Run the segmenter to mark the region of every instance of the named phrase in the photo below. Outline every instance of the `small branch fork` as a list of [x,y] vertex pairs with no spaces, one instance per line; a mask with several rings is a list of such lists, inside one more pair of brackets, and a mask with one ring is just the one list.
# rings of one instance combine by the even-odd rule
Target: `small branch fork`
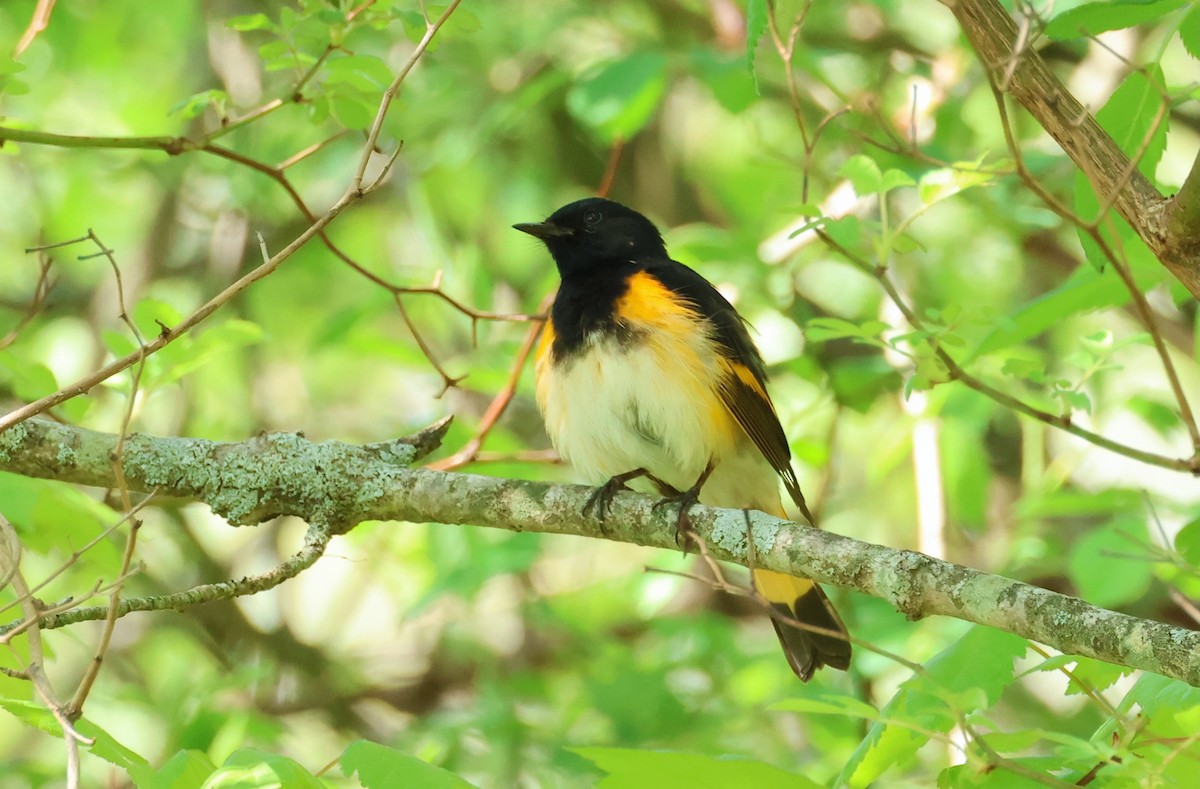
[[1089,179],[1103,207],[1110,204],[1148,246],[1164,266],[1196,297],[1200,298],[1200,196],[1199,157],[1178,196],[1166,199],[1136,167],[1136,159],[1131,160],[1048,68],[1038,51],[1024,44],[1017,24],[997,0],[942,0],[959,23],[998,90],[1015,98],[1052,137]]
[[[195,141],[178,138],[112,138],[76,137],[0,127],[0,144],[8,140],[65,147],[159,149],[172,156],[196,149],[264,173],[283,187],[311,225],[275,256],[264,254],[263,263],[225,289],[174,327],[161,325],[159,334],[147,343],[128,314],[122,277],[114,252],[91,230],[83,237],[26,250],[39,253],[39,275],[31,303],[16,327],[0,339],[0,349],[11,345],[42,308],[53,284],[48,250],[88,241],[99,250],[79,258],[103,257],[110,263],[116,282],[119,316],[135,339],[138,349],[55,393],[0,417],[0,434],[132,367],[130,387],[118,434],[105,455],[109,488],[114,488],[126,515],[103,535],[67,559],[50,577],[60,574],[93,545],[127,522],[129,526],[116,579],[104,588],[100,582],[79,599],[44,608],[20,570],[20,543],[9,522],[0,516],[0,579],[13,585],[25,619],[0,629],[0,643],[13,649],[13,637],[25,635],[27,658],[14,648],[21,669],[10,674],[31,680],[40,699],[61,726],[67,746],[67,787],[79,787],[79,743],[92,744],[74,728],[101,669],[118,619],[133,610],[186,607],[206,600],[225,599],[269,589],[309,567],[321,556],[337,527],[328,518],[313,516],[303,550],[271,571],[252,577],[206,585],[158,598],[122,598],[123,583],[132,572],[140,522],[131,498],[126,452],[128,432],[138,404],[138,392],[146,358],[190,330],[253,283],[273,272],[314,235],[346,261],[353,263],[331,243],[324,230],[343,210],[381,186],[401,149],[398,145],[371,181],[365,178],[386,114],[403,81],[461,0],[453,0],[436,20],[428,21],[425,34],[383,95],[355,172],[345,193],[320,217],[314,216],[284,173],[286,169],[326,144],[318,143],[274,168],[214,143],[217,137],[268,114],[289,101],[299,100],[301,90],[335,48],[329,46],[296,86],[290,100],[276,99]],[[97,647],[70,701],[61,703],[45,672],[41,631],[70,621],[103,620]],[[28,40],[48,22],[52,2],[39,5],[40,29],[31,23]],[[103,592],[109,596],[107,605],[79,609],[79,603]],[[470,315],[469,311],[444,293],[442,299]],[[392,289],[405,320],[412,324],[399,301],[398,289]],[[471,315],[473,321],[490,316],[479,312]],[[413,326],[418,343],[429,353]],[[431,355],[429,360],[446,377]],[[360,13],[369,3],[350,13]]]
[[[1130,447],[1073,424],[1068,416],[1052,414],[1002,392],[967,372],[942,346],[933,350],[951,377],[1001,404],[1101,447],[1149,464],[1200,476],[1200,429],[1152,309],[1134,279],[1123,253],[1107,240],[1119,236],[1107,232],[1115,209],[1145,238],[1147,221],[1156,220],[1150,206],[1164,202],[1137,168],[1170,106],[1169,97],[1163,96],[1150,128],[1131,157],[1127,157],[1047,69],[1036,51],[1030,48],[1032,27],[1024,16],[1020,28],[994,0],[961,0],[949,4],[984,60],[1016,171],[1023,181],[1046,205],[1095,241],[1131,295],[1137,317],[1151,337],[1194,451],[1190,457],[1175,458]],[[1062,145],[1093,183],[1102,203],[1098,217],[1086,221],[1065,206],[1034,178],[1025,164],[1010,124],[1004,97],[1006,92],[1017,98]],[[791,101],[806,152],[804,161],[811,162],[819,131],[837,114],[828,115],[814,135],[808,132],[801,109],[801,97],[790,61],[808,8],[802,7],[786,37],[781,33],[774,13],[769,15],[769,29],[789,79]],[[912,327],[921,330],[925,323],[905,301],[887,275],[887,266],[873,263],[833,240],[825,231],[817,227],[815,234],[859,269],[876,280]],[[1174,205],[1195,203],[1196,222],[1191,236],[1200,237],[1200,176],[1193,171]],[[926,161],[913,140],[886,150]],[[1161,252],[1163,244],[1147,242],[1176,276],[1180,276]],[[1075,109],[1069,121],[1063,117],[1063,103]],[[807,201],[808,167],[806,163],[802,199]],[[1200,295],[1184,276],[1182,282]]]
[[[536,345],[544,326],[545,316],[553,304],[556,292],[551,292],[542,299],[535,316],[492,316],[496,319],[512,320],[518,318],[536,322],[528,330],[514,359],[505,385],[492,399],[482,417],[474,435],[458,450],[451,455],[429,464],[430,469],[449,471],[479,461],[493,462],[507,460],[522,460],[528,462],[550,462],[558,460],[558,453],[552,450],[541,450],[503,455],[496,455],[483,452],[482,447],[488,435],[505,412],[516,392],[520,377]],[[597,197],[607,197],[615,180],[626,144],[625,139],[617,137],[611,144],[604,171],[597,190]],[[476,320],[472,318],[473,338]],[[448,297],[439,292],[440,296],[448,301]],[[373,274],[363,273],[374,280]],[[378,282],[386,288],[386,283]]]
[[[77,137],[0,127],[0,142],[9,140],[68,147],[159,149],[173,155],[189,150],[200,150],[229,159],[269,175],[282,185],[311,223],[299,236],[274,255],[220,292],[174,327],[166,328],[154,339],[140,346],[137,351],[120,358],[54,393],[28,404],[0,417],[0,434],[27,419],[89,390],[109,378],[138,363],[195,327],[251,285],[272,273],[296,251],[314,237],[321,237],[332,250],[333,246],[324,234],[326,227],[349,206],[380,187],[401,149],[399,145],[373,180],[365,182],[367,168],[376,150],[383,121],[392,102],[408,74],[461,1],[453,0],[436,20],[428,22],[425,34],[415,47],[412,54],[383,94],[376,117],[367,135],[359,162],[344,194],[322,216],[314,217],[280,169],[270,167],[205,140],[195,142],[180,138],[158,137],[137,138]],[[254,117],[259,117],[269,111],[264,108]]]
[[[129,491],[158,489],[161,495],[205,501],[234,523],[249,523],[291,514],[313,523],[305,548],[286,567],[301,568],[315,561],[331,535],[365,520],[461,523],[520,531],[583,535],[666,548],[675,548],[675,514],[654,507],[656,499],[629,493],[616,493],[604,526],[580,513],[595,489],[436,471],[407,465],[441,435],[443,425],[403,444],[354,447],[336,442],[314,444],[292,434],[276,434],[231,444],[140,435],[128,442],[123,459]],[[689,511],[690,522],[714,559],[755,566],[849,588],[884,599],[909,616],[948,615],[1011,632],[1059,650],[1150,671],[1200,686],[1200,633],[1104,610],[1073,598],[912,552],[872,545],[757,513],[696,506]],[[114,472],[107,460],[119,437],[33,419],[0,438],[0,470],[85,484],[114,484]],[[270,588],[292,569],[278,569],[260,579],[209,586],[202,592],[121,600],[119,612],[186,607],[197,600]],[[105,619],[109,608],[101,606],[41,618],[41,630],[87,619]],[[336,512],[336,524],[322,519]]]

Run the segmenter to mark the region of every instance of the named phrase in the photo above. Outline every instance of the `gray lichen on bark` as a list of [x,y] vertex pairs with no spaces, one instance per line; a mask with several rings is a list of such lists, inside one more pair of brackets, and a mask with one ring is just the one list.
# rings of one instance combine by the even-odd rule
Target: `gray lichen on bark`
[[[206,503],[234,523],[245,525],[287,513],[311,524],[305,548],[290,560],[289,570],[300,571],[318,558],[330,535],[367,519],[477,525],[519,531],[579,535],[675,549],[675,508],[654,508],[652,497],[619,493],[604,524],[581,514],[592,488],[434,471],[408,465],[435,446],[446,427],[445,421],[407,439],[358,447],[334,441],[314,443],[298,434],[273,434],[234,443],[138,435],[127,438],[122,456],[129,488]],[[690,511],[691,524],[713,558],[805,576],[884,599],[911,618],[942,614],[1005,630],[1063,651],[1155,672],[1200,686],[1200,633],[1098,608],[1081,600],[913,552],[866,543],[755,512],[697,506]],[[111,459],[117,436],[32,419],[0,434],[0,470],[69,482],[110,487],[115,484]],[[200,595],[250,593],[290,577],[282,570],[226,589],[217,585]],[[185,594],[124,602],[128,610],[186,606],[193,599]],[[81,609],[42,625],[48,627],[104,616],[102,610]]]

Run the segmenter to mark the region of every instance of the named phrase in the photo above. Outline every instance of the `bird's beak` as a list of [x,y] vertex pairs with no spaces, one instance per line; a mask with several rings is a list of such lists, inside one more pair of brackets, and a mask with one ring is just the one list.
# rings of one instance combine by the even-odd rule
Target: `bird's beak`
[[539,223],[521,223],[513,225],[513,228],[542,240],[546,240],[566,237],[573,235],[573,231],[550,222],[543,222]]

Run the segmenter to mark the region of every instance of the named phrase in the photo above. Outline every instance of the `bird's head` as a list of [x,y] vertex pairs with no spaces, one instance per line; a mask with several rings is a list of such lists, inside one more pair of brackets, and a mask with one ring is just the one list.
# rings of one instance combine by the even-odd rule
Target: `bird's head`
[[514,228],[540,239],[551,253],[563,277],[588,271],[597,267],[621,265],[637,261],[666,257],[666,250],[660,233],[650,221],[640,214],[618,203],[601,198],[588,198],[564,205],[543,222],[515,224]]

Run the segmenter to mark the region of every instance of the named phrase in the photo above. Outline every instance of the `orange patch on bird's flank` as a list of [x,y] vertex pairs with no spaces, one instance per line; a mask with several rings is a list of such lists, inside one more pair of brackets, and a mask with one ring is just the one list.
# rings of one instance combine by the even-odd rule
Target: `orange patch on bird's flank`
[[535,394],[540,407],[544,409],[550,395],[550,379],[549,368],[552,362],[551,351],[555,335],[552,321],[546,320],[535,353]]
[[552,321],[546,319],[535,353],[535,362],[540,364],[549,352],[555,337],[554,327]]
[[649,385],[669,386],[686,391],[688,402],[698,405],[697,415],[710,432],[714,450],[732,444],[739,426],[720,398],[718,384],[720,368],[714,362],[717,352],[710,323],[691,302],[671,290],[650,273],[639,271],[629,277],[627,290],[616,302],[614,312],[617,317],[632,327],[646,332],[644,343],[652,349],[657,359],[662,380]]

